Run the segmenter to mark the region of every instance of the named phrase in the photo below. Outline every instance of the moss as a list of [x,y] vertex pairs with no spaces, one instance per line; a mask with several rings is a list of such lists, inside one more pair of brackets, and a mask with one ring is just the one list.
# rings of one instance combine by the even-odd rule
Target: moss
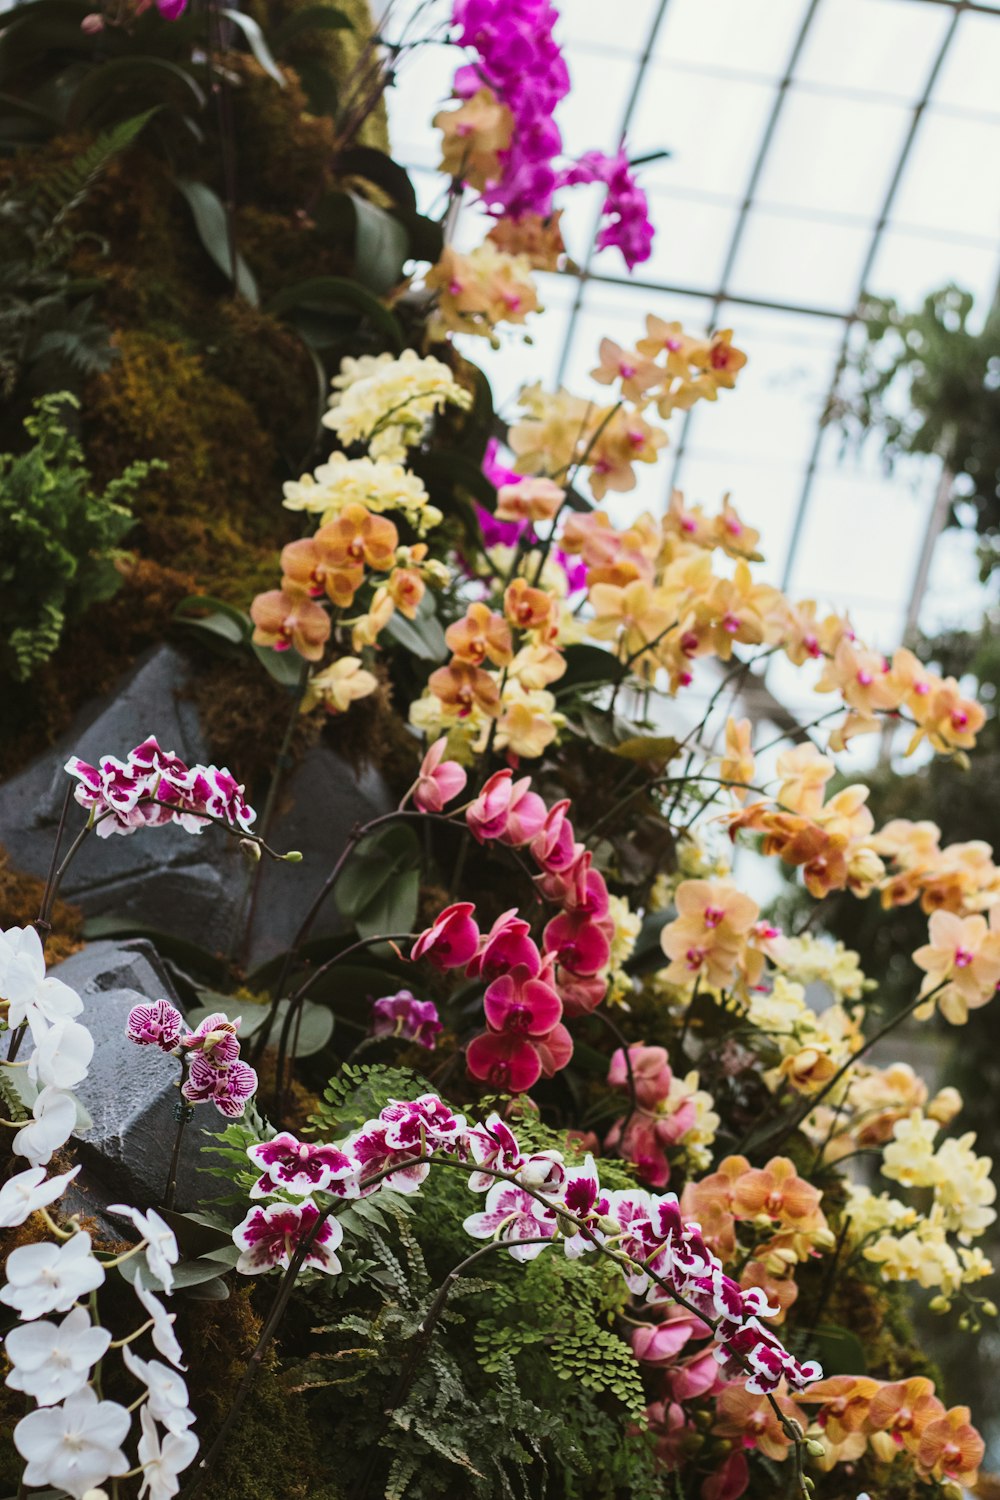
[[[268,676],[257,660],[206,659],[192,680],[191,695],[198,708],[200,720],[208,739],[216,763],[239,766],[241,779],[256,788],[273,773],[292,705],[291,694]],[[321,736],[322,718],[316,715],[299,715],[290,748],[291,759],[297,760]]]
[[[17,871],[12,865],[7,851],[0,845],[0,929],[30,924],[37,916],[44,888],[44,881],[33,876]],[[58,963],[84,946],[81,935],[83,919],[79,909],[57,898],[51,914],[51,928],[46,941],[46,956],[49,964]]]

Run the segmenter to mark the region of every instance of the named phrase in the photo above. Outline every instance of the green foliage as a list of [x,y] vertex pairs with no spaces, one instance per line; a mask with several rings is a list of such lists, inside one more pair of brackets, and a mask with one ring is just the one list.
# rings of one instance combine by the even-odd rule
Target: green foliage
[[100,494],[93,491],[81,448],[65,426],[65,407],[78,404],[70,394],[41,397],[24,426],[33,444],[23,455],[0,454],[0,639],[4,640],[2,668],[17,680],[24,681],[55,652],[66,625],[82,616],[91,605],[114,595],[121,581],[115,563],[120,554],[117,545],[133,523],[127,502],[152,467],[135,462]]
[[147,111],[98,136],[84,151],[24,188],[11,189],[0,198],[0,397],[10,398],[25,377],[35,389],[45,389],[50,371],[59,369],[61,383],[66,384],[66,372],[80,381],[107,368],[113,357],[107,328],[97,317],[92,293],[100,283],[76,280],[67,267],[72,253],[86,237],[72,230],[69,222],[113,160],[133,143],[153,113]]
[[[957,478],[953,521],[969,518],[979,531],[995,538],[1000,519],[1000,309],[993,309],[979,332],[970,327],[974,298],[953,284],[927,296],[917,312],[905,312],[892,298],[868,298],[861,311],[867,340],[854,357],[850,394],[839,398],[829,414],[848,432],[862,436],[877,431],[888,463],[906,454],[938,454]],[[996,563],[995,547],[985,556],[984,573]]]

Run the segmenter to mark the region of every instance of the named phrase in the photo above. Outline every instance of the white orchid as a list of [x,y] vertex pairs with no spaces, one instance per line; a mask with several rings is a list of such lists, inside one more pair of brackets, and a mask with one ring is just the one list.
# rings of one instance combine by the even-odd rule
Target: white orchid
[[70,1181],[77,1175],[81,1168],[77,1165],[68,1172],[48,1178],[45,1166],[34,1166],[8,1179],[0,1189],[0,1228],[10,1228],[23,1224],[31,1214],[51,1204],[62,1195]]
[[146,1259],[150,1270],[168,1294],[173,1290],[173,1266],[180,1256],[175,1235],[160,1215],[153,1208],[144,1213],[136,1208],[123,1204],[111,1204],[107,1212],[129,1218],[146,1244]]
[[14,1154],[25,1157],[36,1166],[48,1164],[54,1152],[68,1141],[76,1126],[76,1102],[72,1094],[48,1084],[37,1096],[32,1107],[33,1119],[22,1127],[13,1138],[12,1147]]
[[51,1024],[78,1015],[83,1008],[83,1003],[75,991],[58,979],[46,976],[43,945],[37,931],[31,926],[23,928],[12,928],[0,933],[0,996],[8,1001],[7,1023],[12,1030],[27,1021],[35,1038]]
[[182,1433],[194,1424],[195,1416],[188,1406],[188,1389],[182,1376],[175,1370],[157,1360],[144,1361],[126,1345],[122,1351],[123,1362],[135,1378],[148,1389],[148,1408],[154,1418],[170,1432]]
[[70,1019],[58,1019],[41,1034],[34,1032],[36,1047],[28,1063],[28,1075],[31,1081],[42,1086],[50,1086],[60,1089],[71,1089],[85,1078],[94,1052],[94,1039],[86,1027]]
[[60,1246],[47,1241],[21,1246],[11,1252],[6,1263],[7,1284],[0,1290],[0,1301],[16,1309],[25,1322],[53,1312],[67,1312],[78,1299],[102,1285],[105,1279],[104,1267],[92,1256],[90,1235],[82,1230]]
[[87,1383],[91,1367],[104,1356],[111,1342],[111,1331],[93,1325],[85,1309],[75,1306],[58,1324],[46,1321],[17,1325],[8,1333],[5,1343],[6,1354],[13,1366],[6,1379],[7,1386],[33,1397],[42,1406],[50,1406],[65,1399]]
[[180,1433],[168,1432],[161,1442],[153,1416],[146,1405],[140,1411],[142,1433],[138,1445],[138,1459],[144,1470],[143,1482],[139,1492],[140,1500],[148,1494],[150,1500],[172,1500],[179,1490],[178,1475],[192,1463],[198,1451],[198,1440],[190,1430]]
[[64,1405],[38,1408],[20,1420],[14,1431],[14,1444],[26,1463],[22,1479],[28,1486],[49,1486],[66,1492],[76,1500],[82,1500],[85,1493],[109,1477],[126,1473],[130,1467],[121,1446],[129,1430],[131,1419],[127,1410],[116,1402],[100,1400],[88,1385],[66,1398]]
[[151,1336],[155,1347],[175,1368],[184,1369],[183,1352],[173,1330],[176,1314],[168,1313],[154,1293],[144,1287],[140,1269],[135,1276],[134,1289],[152,1322]]

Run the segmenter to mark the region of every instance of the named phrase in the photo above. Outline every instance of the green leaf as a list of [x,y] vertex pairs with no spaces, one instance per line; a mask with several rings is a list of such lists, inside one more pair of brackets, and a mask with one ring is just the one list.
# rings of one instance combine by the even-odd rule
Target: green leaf
[[[222,1251],[200,1256],[192,1260],[181,1261],[173,1267],[174,1291],[180,1291],[214,1281],[231,1268],[239,1254],[236,1245],[230,1245],[231,1254]],[[141,1269],[144,1285],[155,1292],[163,1291],[163,1284],[150,1270],[144,1252],[122,1262],[118,1268],[122,1276],[130,1285],[134,1283],[137,1272]]]
[[396,611],[382,632],[418,658],[434,662],[442,662],[449,655],[443,628],[437,616],[435,602],[430,593],[425,593],[413,621]]
[[286,81],[273,56],[259,25],[249,16],[235,9],[223,8],[220,13],[235,24],[242,30],[254,57],[267,74],[284,89]]
[[356,146],[339,153],[336,162],[337,175],[355,175],[363,177],[384,190],[398,207],[416,212],[417,206],[416,192],[405,168],[385,153],[369,146]]
[[351,29],[352,22],[344,12],[332,6],[318,4],[295,11],[271,32],[269,40],[274,51],[280,55],[284,54],[286,48],[305,33],[314,30],[330,30]]
[[315,210],[314,219],[321,234],[341,243],[345,241],[353,245],[354,271],[357,279],[377,294],[383,294],[398,284],[402,277],[403,266],[409,254],[409,239],[405,227],[392,214],[354,193],[336,190],[326,195]]
[[338,907],[344,916],[351,920],[362,937],[411,931],[416,915],[419,892],[420,868],[420,844],[414,830],[406,824],[396,823],[380,829],[362,840],[346,865],[338,881],[335,894]]
[[136,96],[136,102],[174,105],[183,110],[202,110],[206,101],[205,93],[192,75],[184,68],[166,59],[154,56],[129,56],[112,59],[89,71],[73,95],[67,114],[67,126],[77,129],[95,114],[107,115],[110,105],[128,96]]
[[638,763],[648,762],[660,765],[665,765],[675,758],[681,747],[681,742],[671,736],[647,736],[641,735],[625,739],[615,746],[614,753],[619,756]]
[[[225,602],[206,595],[193,595],[185,598],[176,606],[173,617],[181,624],[199,630],[233,645],[242,646],[248,641],[252,632],[252,623],[246,614]],[[206,608],[212,611],[205,616],[193,612]]]
[[[403,331],[396,317],[368,290],[357,282],[344,278],[321,275],[282,289],[267,307],[267,312],[276,317],[289,317],[292,321],[297,311],[329,313],[353,310],[365,318],[389,340],[398,352],[406,346]],[[303,337],[309,338],[304,328]]]
[[611,651],[589,643],[580,643],[567,646],[563,654],[568,668],[563,676],[553,687],[557,696],[563,696],[569,692],[585,688],[592,689],[598,686],[619,682],[625,676],[625,669]]
[[[456,490],[465,492],[492,513],[496,508],[497,494],[495,486],[487,479],[480,466],[466,454],[452,450],[446,451],[437,450],[423,454],[415,455],[410,465],[429,489],[434,491],[436,504],[445,497],[442,492],[453,495]],[[440,507],[446,509],[447,502]]]
[[214,1222],[204,1215],[197,1213],[181,1213],[161,1207],[158,1211],[175,1234],[182,1255],[186,1258],[194,1258],[233,1246],[230,1230]]
[[260,302],[255,280],[249,268],[237,250],[234,256],[230,242],[229,225],[226,209],[216,193],[205,184],[189,179],[176,178],[175,183],[191,209],[199,236],[206,251],[224,275],[233,279],[237,289],[254,307]]
[[[307,999],[301,1004],[297,1044],[293,1045],[292,1056],[303,1057],[320,1052],[330,1041],[334,1028],[334,1016],[328,1008]],[[201,998],[210,993],[214,998],[203,1007],[190,1012],[186,1018],[189,1026],[195,1026],[219,1009],[235,1013],[240,1013],[241,1002],[230,996],[219,995],[215,992],[199,991]],[[261,1004],[242,1007],[240,1030],[240,1040],[253,1036],[265,1026],[271,1009]],[[289,1000],[282,1000],[278,1005],[274,1024],[268,1034],[268,1042],[277,1043],[288,1011]],[[291,1037],[295,1036],[294,1022]]]
[[[224,978],[228,968],[226,959],[193,942],[127,917],[110,915],[85,919],[82,935],[89,941],[105,938],[142,937],[148,939],[164,957],[172,959],[186,968],[207,977]],[[223,837],[227,836],[218,830]]]
[[824,1376],[847,1375],[866,1375],[867,1363],[863,1346],[855,1334],[842,1326],[831,1324],[820,1324],[813,1332],[810,1342],[823,1368]]
[[318,116],[326,115],[332,118],[336,115],[339,97],[337,81],[329,69],[315,58],[296,58],[295,68],[302,88],[305,93],[310,112]]
[[297,688],[302,680],[306,664],[301,656],[293,650],[279,652],[268,646],[261,646],[251,642],[254,654],[274,680],[286,687]]

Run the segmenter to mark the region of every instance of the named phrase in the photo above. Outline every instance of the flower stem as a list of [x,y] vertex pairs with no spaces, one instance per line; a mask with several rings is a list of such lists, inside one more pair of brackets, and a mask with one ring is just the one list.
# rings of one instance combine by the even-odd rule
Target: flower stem
[[[163,1199],[163,1207],[168,1210],[172,1210],[175,1204],[177,1180],[184,1131],[194,1114],[194,1107],[185,1100],[182,1094],[179,1094],[174,1113],[177,1124]],[[187,1074],[187,1060],[185,1056],[181,1065],[181,1077],[177,1088],[182,1090]]]

